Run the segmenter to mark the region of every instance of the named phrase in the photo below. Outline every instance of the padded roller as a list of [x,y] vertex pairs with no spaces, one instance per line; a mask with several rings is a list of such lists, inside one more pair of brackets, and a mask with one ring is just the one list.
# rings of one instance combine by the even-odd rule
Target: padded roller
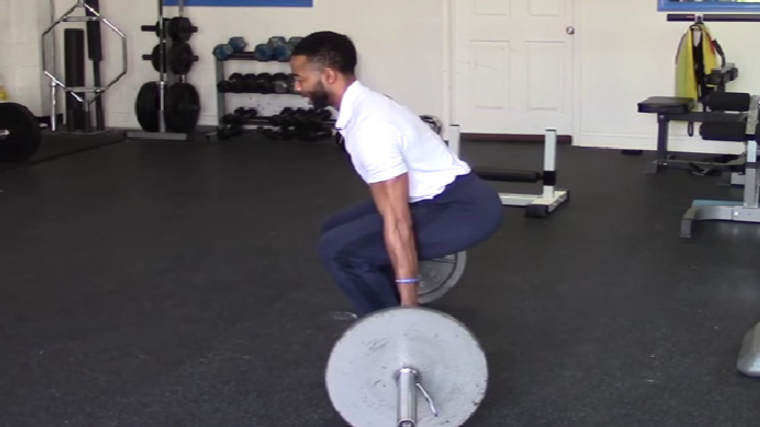
[[713,92],[707,96],[704,102],[705,106],[714,111],[729,111],[744,112],[749,111],[751,97],[749,93],[717,92]]
[[480,178],[487,181],[510,182],[524,182],[533,183],[541,181],[543,177],[540,172],[530,171],[509,170],[495,169],[486,169],[478,168],[473,170]]
[[747,140],[746,131],[746,122],[738,122],[734,123],[722,122],[705,122],[700,127],[700,135],[704,140],[729,141],[743,142]]

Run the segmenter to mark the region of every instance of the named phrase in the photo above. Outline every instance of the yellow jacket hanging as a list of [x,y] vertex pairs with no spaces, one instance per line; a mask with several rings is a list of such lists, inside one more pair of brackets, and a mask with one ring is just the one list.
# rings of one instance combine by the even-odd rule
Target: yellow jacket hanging
[[[681,39],[678,48],[676,59],[676,96],[691,98],[698,102],[700,98],[700,87],[705,85],[704,80],[700,81],[697,74],[699,67],[703,71],[702,75],[706,76],[715,68],[719,66],[719,57],[711,35],[707,27],[704,23],[696,23],[691,25]],[[699,58],[695,57],[695,49],[701,47],[702,57],[701,63],[697,63]],[[699,44],[695,47],[695,39]]]

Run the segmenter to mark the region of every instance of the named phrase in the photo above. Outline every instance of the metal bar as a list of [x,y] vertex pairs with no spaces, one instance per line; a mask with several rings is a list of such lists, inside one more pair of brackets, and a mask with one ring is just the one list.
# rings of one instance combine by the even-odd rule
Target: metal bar
[[757,148],[757,143],[754,138],[747,142],[747,161],[745,171],[745,181],[743,203],[744,207],[758,208],[758,186],[759,188],[758,177]]
[[668,160],[668,150],[669,128],[669,123],[670,119],[667,115],[659,114],[658,117],[657,149],[656,162],[660,165],[665,165]]
[[57,85],[55,81],[51,80],[50,84],[51,96],[51,105],[50,124],[50,128],[51,132],[56,132],[57,128]]
[[68,23],[75,22],[88,22],[99,21],[103,20],[99,17],[95,16],[70,16],[63,19],[63,22],[70,22]]
[[760,22],[760,14],[675,14],[667,14],[667,22],[696,22],[701,19],[702,22]]
[[[218,126],[224,126],[223,117],[227,114],[226,107],[226,99],[225,94],[217,90],[217,100],[218,122]],[[224,62],[222,61],[216,60],[216,73],[218,82],[225,80],[225,75],[224,77],[225,69]]]
[[397,386],[398,384],[398,418],[397,427],[416,427],[417,423],[416,388],[417,379],[415,370],[410,368],[402,368],[398,373]]
[[165,106],[166,78],[166,72],[165,68],[166,62],[165,54],[167,49],[164,16],[164,11],[163,0],[158,0],[158,22],[160,50],[159,93],[160,102],[159,115],[159,133],[166,133],[166,125],[164,116]]
[[[549,198],[553,197],[555,187],[554,183],[556,172],[557,131],[557,128],[547,128],[545,131],[544,154],[544,167],[543,174],[544,180],[543,191],[543,195],[545,198]],[[547,184],[547,177],[551,176],[551,180]]]
[[448,145],[450,149],[455,155],[459,156],[460,152],[460,126],[456,124],[453,124],[448,126]]
[[[99,13],[99,0],[86,0],[84,4],[87,16],[93,17],[97,17],[97,22],[87,22],[87,33],[88,53],[89,57],[92,62],[93,72],[93,83],[96,88],[102,86],[102,80],[101,63],[103,60],[102,37],[101,24],[100,22],[102,17]],[[98,92],[89,102],[89,104],[95,104],[95,129],[98,131],[105,131],[105,125],[103,100]]]
[[67,92],[74,92],[97,93],[101,93],[105,91],[105,87],[100,87],[78,86],[64,86],[63,89]]

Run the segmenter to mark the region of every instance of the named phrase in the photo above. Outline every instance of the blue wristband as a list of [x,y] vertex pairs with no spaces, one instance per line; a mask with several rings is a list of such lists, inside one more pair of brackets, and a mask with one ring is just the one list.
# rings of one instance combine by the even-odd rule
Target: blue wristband
[[407,284],[418,283],[419,281],[419,279],[415,278],[412,278],[408,279],[398,279],[397,278],[396,283],[401,284]]

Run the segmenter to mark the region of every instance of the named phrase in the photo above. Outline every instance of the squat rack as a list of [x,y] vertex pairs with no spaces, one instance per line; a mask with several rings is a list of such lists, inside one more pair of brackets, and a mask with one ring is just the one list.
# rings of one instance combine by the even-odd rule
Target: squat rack
[[[75,4],[56,20],[41,35],[41,48],[43,72],[50,80],[51,101],[50,130],[54,132],[57,130],[57,96],[59,88],[83,105],[85,120],[85,131],[89,132],[91,128],[91,121],[90,106],[93,102],[97,102],[97,131],[105,130],[101,100],[101,96],[126,75],[128,70],[128,60],[126,36],[113,24],[109,20],[99,13],[98,1],[76,0]],[[93,76],[94,80],[94,86],[67,86],[62,80],[57,78],[46,66],[45,38],[57,26],[64,22],[84,22],[88,24],[88,30],[96,30],[96,34],[90,36],[90,54],[95,64]],[[99,61],[102,59],[99,29],[99,25],[89,25],[93,23],[97,24],[101,22],[120,37],[122,50],[122,70],[112,81],[105,85],[101,84]],[[72,16],[77,9],[85,9],[85,16]],[[54,63],[53,69],[58,65]],[[94,7],[87,3],[93,3]],[[87,94],[92,94],[91,98]]]
[[[514,170],[487,168],[472,168],[473,172],[486,181],[535,183],[542,182],[542,192],[538,194],[508,193],[502,192],[498,193],[503,206],[526,207],[526,217],[544,218],[553,212],[569,199],[569,190],[556,188],[557,179],[556,164],[557,138],[557,129],[549,127],[545,129],[544,144],[543,171]],[[452,152],[459,156],[460,152],[460,125],[453,124],[448,127],[447,142]]]

